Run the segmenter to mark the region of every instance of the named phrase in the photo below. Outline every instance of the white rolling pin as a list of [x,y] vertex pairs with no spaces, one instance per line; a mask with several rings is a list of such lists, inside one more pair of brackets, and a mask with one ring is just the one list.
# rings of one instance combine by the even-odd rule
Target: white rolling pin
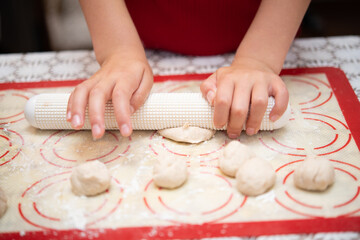
[[[216,129],[213,123],[213,116],[214,110],[202,96],[201,93],[151,93],[144,105],[134,113],[131,117],[132,126],[134,130],[157,130],[167,128],[180,127],[186,124],[199,127],[211,129]],[[66,121],[66,114],[68,99],[71,94],[60,93],[54,93],[50,94],[43,94],[37,95],[28,100],[25,107],[25,116],[27,120],[32,126],[42,129],[72,129],[70,123]],[[271,130],[280,128],[286,125],[290,117],[290,107],[288,106],[287,110],[277,121],[273,122],[269,120],[269,114],[275,103],[274,98],[270,97],[268,103],[267,109],[261,124],[260,130]],[[110,130],[118,128],[112,104],[110,101],[106,104],[105,115],[105,128]],[[85,123],[83,129],[92,129],[88,117],[88,112],[86,109]]]

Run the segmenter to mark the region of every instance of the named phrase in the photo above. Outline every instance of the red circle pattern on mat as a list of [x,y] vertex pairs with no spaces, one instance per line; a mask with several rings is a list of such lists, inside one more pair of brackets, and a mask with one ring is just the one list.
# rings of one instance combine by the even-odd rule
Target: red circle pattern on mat
[[[322,128],[326,128],[333,132],[333,135],[329,137],[327,144],[322,144],[318,146],[314,146],[313,149],[314,153],[318,156],[325,156],[334,153],[338,152],[347,146],[350,142],[352,138],[350,131],[347,136],[343,138],[339,138],[339,136],[344,130],[348,130],[348,126],[339,120],[328,115],[310,112],[302,112],[303,120],[310,122],[312,126],[321,125]],[[293,156],[298,157],[307,157],[305,146],[292,146],[282,142],[281,140],[274,137],[269,137],[265,139],[260,136],[259,140],[262,145],[271,150],[279,153],[283,155]],[[295,119],[290,119],[290,125],[293,120]]]
[[15,98],[15,99],[11,101],[13,102],[20,105],[17,109],[9,109],[6,114],[7,115],[2,115],[0,118],[0,125],[9,124],[15,123],[25,119],[24,116],[24,109],[23,111],[26,101],[30,99],[29,98],[35,94],[36,93],[34,93],[30,91],[26,91],[16,90],[17,91],[12,91],[8,93],[4,93],[0,92],[0,106],[3,110],[4,109],[2,106],[2,102],[6,97]]
[[[24,141],[23,137],[19,133],[14,131],[10,129],[2,128],[0,128],[0,145],[5,147],[0,148],[0,166],[4,165],[13,160],[19,155],[22,150],[23,144],[24,146]],[[2,145],[1,142],[6,142]]]
[[[95,141],[89,140],[90,143],[86,144],[83,141],[87,139],[91,139],[91,132],[73,131],[60,131],[55,132],[45,139],[40,148],[40,154],[43,159],[51,165],[63,168],[72,168],[77,165],[77,162],[82,161],[88,161],[99,160],[106,164],[114,161],[120,158],[123,154],[127,153],[131,146],[131,137],[127,138],[118,137],[119,133],[115,133],[111,131],[106,131],[103,138],[108,137],[109,141],[104,142],[104,144],[100,145],[100,141]],[[81,154],[85,151],[89,152],[91,149],[95,152],[93,157],[84,159]],[[62,143],[66,137],[75,143],[69,143],[65,144],[63,148],[61,147]],[[70,157],[66,156],[70,150],[64,148],[71,146],[73,151],[69,153],[78,157]],[[105,151],[101,153],[95,151]],[[85,137],[80,134],[85,134]],[[76,135],[80,135],[76,137]],[[71,136],[71,138],[67,137]]]
[[[203,223],[214,223],[225,219],[233,215],[241,209],[245,204],[247,200],[247,197],[242,195],[237,192],[230,181],[225,177],[216,173],[208,172],[198,172],[197,175],[204,181],[203,177],[209,182],[219,182],[223,187],[228,189],[228,191],[225,195],[221,195],[221,201],[211,202],[208,201],[208,196],[200,196],[202,195],[201,191],[194,196],[192,196],[190,202],[188,196],[181,195],[181,192],[177,192],[177,198],[183,198],[182,203],[177,206],[173,205],[175,200],[171,200],[171,194],[175,191],[187,191],[182,188],[191,188],[193,191],[197,189],[190,186],[183,186],[177,190],[167,190],[154,185],[152,178],[147,184],[144,190],[144,196],[143,200],[146,207],[150,212],[161,217],[163,216],[170,222],[177,224],[189,223],[192,221],[197,221],[201,219]],[[203,204],[195,208],[193,206],[196,200]],[[189,179],[185,184],[191,185],[194,181],[194,179]],[[206,206],[206,204],[210,204],[212,206]]]
[[[23,220],[32,226],[46,230],[53,230],[66,227],[70,224],[74,227],[76,219],[80,221],[85,221],[81,227],[92,227],[98,223],[105,220],[117,210],[123,199],[123,189],[118,179],[112,177],[110,190],[97,196],[91,197],[80,197],[75,195],[71,192],[69,180],[71,171],[66,171],[43,178],[29,186],[22,194],[20,202],[18,204],[18,211]],[[53,202],[49,201],[50,196],[55,196],[56,198]],[[42,195],[47,195],[46,201],[42,201]],[[67,210],[68,213],[64,214]]]
[[[315,193],[312,191],[307,191],[296,188],[293,182],[293,174],[297,165],[303,161],[303,159],[299,159],[285,164],[279,167],[276,171],[279,175],[281,171],[283,177],[281,182],[283,186],[277,192],[275,200],[278,205],[290,212],[303,216],[313,218],[321,218],[329,212],[331,212],[332,217],[343,217],[352,215],[360,211],[359,202],[360,187],[357,176],[360,172],[360,168],[354,165],[341,161],[329,159],[334,166],[336,177],[335,183],[322,193]],[[345,178],[346,182],[341,180]],[[346,191],[342,191],[340,190],[346,189]]]
[[[299,88],[308,87],[312,88],[314,90],[310,91],[315,93],[314,97],[301,101],[303,102],[294,103],[299,105],[301,111],[313,109],[315,109],[321,106],[322,106],[331,100],[333,96],[333,93],[329,84],[317,78],[309,76],[304,77],[306,78],[298,78],[294,77],[290,79],[290,83],[295,83],[300,84]],[[327,91],[322,93],[321,88],[321,87],[326,89]]]

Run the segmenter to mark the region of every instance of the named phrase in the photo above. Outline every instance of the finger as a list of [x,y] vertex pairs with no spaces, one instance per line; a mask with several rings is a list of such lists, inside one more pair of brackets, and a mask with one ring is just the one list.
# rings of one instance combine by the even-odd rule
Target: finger
[[97,78],[93,77],[83,82],[76,87],[72,94],[70,105],[71,107],[71,124],[74,129],[80,129],[82,128],[84,124],[85,112],[88,100],[89,93],[91,88],[96,84]]
[[[127,137],[131,135],[132,131],[132,129],[130,121],[130,116],[131,112],[130,107],[130,99],[133,92],[131,89],[126,89],[124,85],[120,82],[118,82],[115,87],[112,96],[112,100],[114,108],[114,112],[119,129],[121,133],[124,137]],[[125,78],[125,76],[119,79],[121,79],[125,82],[129,82],[129,80]]]
[[275,99],[275,104],[270,114],[270,120],[274,122],[275,121],[281,117],[283,115],[287,108],[289,100],[289,94],[285,84],[284,84],[282,80],[281,79],[281,83],[279,83],[276,85],[272,87],[273,91],[273,95]]
[[214,102],[214,97],[215,99],[217,89],[216,86],[216,76],[217,78],[216,72],[209,77],[205,80],[204,80],[200,86],[200,88],[204,98],[208,101],[211,106],[213,106]]
[[66,115],[66,121],[69,122],[71,121],[71,109],[72,101],[73,93],[71,93],[68,100]]
[[240,135],[242,130],[243,130],[244,124],[246,120],[249,108],[250,98],[251,89],[250,85],[249,87],[237,85],[235,87],[233,99],[230,112],[230,118],[229,123],[227,129],[228,136],[231,138],[236,138]]
[[219,83],[214,101],[214,123],[215,127],[220,128],[222,128],[228,121],[229,117],[229,113],[233,97],[234,85],[233,81],[223,81]]
[[148,96],[153,84],[153,76],[151,72],[151,70],[145,70],[143,76],[142,75],[142,80],[137,90],[135,91],[130,100],[130,110],[131,114],[141,107],[144,103]]
[[108,80],[106,81],[99,81],[92,89],[89,94],[89,100],[88,109],[90,122],[92,131],[92,135],[94,139],[100,139],[104,135],[105,129],[104,117],[105,113],[105,105],[110,98],[115,84],[115,80]]
[[246,132],[248,135],[252,135],[257,133],[259,129],[265,112],[267,108],[268,102],[268,91],[267,86],[266,86],[262,84],[255,84],[252,90],[251,98],[251,102],[249,115],[246,124]]

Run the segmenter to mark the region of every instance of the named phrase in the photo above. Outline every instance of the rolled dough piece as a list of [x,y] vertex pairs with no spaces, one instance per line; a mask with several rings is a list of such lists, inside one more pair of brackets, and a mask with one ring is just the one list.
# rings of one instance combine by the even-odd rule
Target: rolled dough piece
[[234,140],[227,144],[224,148],[222,154],[219,158],[219,166],[221,171],[225,174],[231,177],[235,177],[237,171],[242,163],[247,160],[251,158],[255,157],[255,153],[247,146],[243,144],[238,141]]
[[207,129],[198,127],[192,127],[187,124],[186,123],[183,127],[173,128],[163,129],[158,131],[159,134],[164,137],[178,142],[193,143],[198,143],[211,139],[214,135],[216,131],[214,130]]
[[7,199],[5,194],[3,190],[0,187],[0,218],[4,215],[7,209]]
[[103,192],[109,188],[110,184],[111,176],[105,164],[97,160],[85,163],[76,167],[73,171],[70,179],[72,187],[72,191],[77,195],[82,195],[91,196],[96,195]]
[[315,191],[323,191],[333,184],[335,180],[335,174],[334,169],[332,165],[329,160],[321,158],[308,158],[301,163],[295,170],[294,175],[294,183],[296,187],[306,190]]
[[239,191],[245,195],[251,196],[255,196],[264,193],[269,189],[275,184],[276,176],[275,172],[271,164],[267,161],[259,157],[255,157],[243,162],[240,166],[236,174],[236,186]]
[[186,164],[186,160],[182,158],[172,156],[170,157],[166,155],[160,155],[153,169],[153,179],[156,186],[165,188],[172,189],[179,187],[184,184],[187,179],[188,175],[187,165]]

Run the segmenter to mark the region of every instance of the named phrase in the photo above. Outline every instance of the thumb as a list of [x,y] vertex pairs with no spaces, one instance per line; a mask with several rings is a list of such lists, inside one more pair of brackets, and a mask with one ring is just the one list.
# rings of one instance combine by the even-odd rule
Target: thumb
[[202,83],[200,87],[203,96],[209,103],[209,104],[213,106],[214,101],[216,94],[216,89],[217,91],[216,84],[216,72],[215,72],[205,80]]

